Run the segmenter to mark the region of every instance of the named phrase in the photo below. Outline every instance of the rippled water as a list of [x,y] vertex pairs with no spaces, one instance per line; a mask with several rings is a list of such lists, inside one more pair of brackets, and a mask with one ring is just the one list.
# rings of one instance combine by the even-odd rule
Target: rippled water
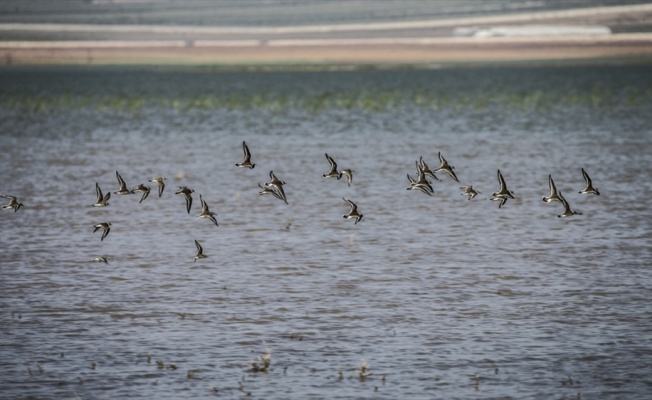
[[[652,74],[644,67],[612,67],[286,73],[224,73],[148,70],[7,69],[0,71],[0,163],[3,173],[1,193],[16,195],[26,205],[17,212],[2,210],[0,301],[0,398],[238,398],[250,393],[253,398],[421,398],[646,399],[652,391],[651,227],[652,163]],[[471,184],[483,193],[471,201],[460,195],[460,184],[441,174],[433,197],[405,189],[420,155],[434,168],[439,150],[453,164],[462,184]],[[117,190],[116,169],[131,187],[161,174],[169,178],[161,199],[154,192],[139,205],[140,195],[111,197],[109,208],[93,208],[96,181],[105,192]],[[542,203],[550,173],[578,216],[559,218],[562,205]],[[289,204],[257,193],[272,169],[284,181]],[[320,177],[329,168],[324,153],[356,171],[353,184]],[[495,170],[500,169],[516,198],[501,209],[487,198],[498,189]],[[250,171],[233,167],[242,159],[241,140],[248,142],[256,167]],[[217,216],[219,227],[197,216],[201,193]],[[188,216],[183,198],[173,195],[178,185],[193,187],[195,204]],[[342,197],[355,201],[364,217],[357,225],[341,216],[349,211]],[[583,166],[602,195],[581,196]],[[269,349],[272,362],[267,372],[252,372],[250,364]],[[103,242],[93,224],[110,220],[111,232]],[[208,258],[193,262],[195,238],[202,243]],[[368,362],[370,377],[359,379],[360,360]],[[91,262],[100,254],[109,257],[109,265]]]

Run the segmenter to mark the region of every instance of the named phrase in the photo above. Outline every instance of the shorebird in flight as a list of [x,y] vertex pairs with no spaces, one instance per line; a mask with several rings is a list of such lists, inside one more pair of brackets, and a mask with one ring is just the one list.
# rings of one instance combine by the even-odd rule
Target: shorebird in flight
[[217,221],[215,217],[216,213],[209,211],[209,208],[207,204],[203,198],[201,194],[200,193],[200,198],[202,209],[198,217],[201,217],[206,218],[213,222],[216,226],[219,226]]
[[277,199],[287,202],[277,191],[275,186],[263,187],[259,182],[258,185],[262,190],[259,193],[259,195],[263,195],[270,194],[277,198]]
[[139,192],[143,193],[143,194],[139,202],[139,204],[143,202],[142,201],[148,197],[150,192],[150,188],[149,187],[144,185],[145,184],[139,184],[138,186],[132,189],[132,192]]
[[584,189],[579,191],[580,194],[589,194],[600,195],[599,191],[595,188],[593,187],[591,178],[589,177],[588,172],[587,174],[583,167],[581,170],[586,185]]
[[113,193],[120,195],[124,195],[133,194],[133,192],[127,188],[127,186],[124,180],[118,172],[117,170],[116,172],[116,176],[120,187],[118,191],[117,191]]
[[417,173],[417,180],[413,179],[408,173],[407,177],[410,182],[410,186],[406,190],[419,190],[425,193],[431,197],[434,192],[430,182],[426,179],[425,174],[419,162],[415,162]]
[[451,178],[458,182],[460,182],[459,181],[454,171],[453,172],[454,167],[449,165],[449,164],[445,158],[441,155],[441,152],[438,152],[438,156],[440,161],[440,166],[432,172],[434,172],[435,173],[439,171],[443,171],[447,173]]
[[174,193],[177,195],[183,195],[185,199],[186,203],[187,211],[189,214],[191,209],[192,203],[192,196],[191,194],[195,191],[192,189],[187,188],[189,187],[184,186],[180,186],[178,191]]
[[109,205],[108,201],[110,198],[111,194],[109,191],[104,197],[102,192],[98,183],[96,181],[96,192],[97,198],[96,202],[91,206],[96,207],[104,207]]
[[192,262],[196,262],[199,259],[206,258],[207,256],[203,254],[203,248],[197,240],[195,240],[195,243],[197,251],[195,256],[193,257],[194,261]]
[[345,198],[343,198],[344,201],[348,203],[351,208],[349,213],[345,215],[343,215],[343,218],[348,219],[355,219],[355,223],[353,224],[356,224],[362,219],[363,215],[357,212],[357,205],[353,202]]
[[5,205],[2,206],[2,209],[14,209],[14,212],[18,211],[20,207],[24,206],[22,203],[18,202],[16,197],[11,195],[4,195],[1,197],[8,199],[9,199],[9,203]]
[[503,176],[499,169],[497,172],[497,176],[500,186],[499,192],[493,192],[491,200],[496,201],[500,201],[499,208],[501,208],[506,202],[508,198],[514,199],[513,194],[510,190],[508,190]]
[[[270,171],[269,175],[270,177],[270,181],[266,183],[265,182],[265,187],[272,188],[273,188],[280,198],[287,204],[288,204],[286,196],[284,191],[283,186],[286,183],[277,178],[273,171]],[[262,193],[260,194],[264,194],[266,193]]]
[[165,182],[166,178],[162,176],[160,176],[147,180],[150,182],[152,182],[157,183],[158,187],[159,198],[161,197],[163,192],[165,188]]
[[559,218],[572,216],[573,215],[581,215],[581,213],[571,210],[569,204],[563,196],[561,192],[559,192],[559,197],[564,207],[564,211],[562,214],[558,215]]
[[423,159],[421,155],[419,162],[420,167],[425,176],[426,175],[429,176],[438,181],[441,181],[430,168]]
[[353,174],[355,171],[351,169],[345,169],[341,171],[340,170],[340,175],[345,175],[347,178],[347,182],[348,186],[351,186],[352,182]]
[[482,193],[478,191],[473,188],[472,185],[466,185],[468,186],[463,186],[459,188],[463,190],[463,191],[462,195],[468,196],[468,200],[470,200],[474,198],[477,194],[481,194]]
[[105,222],[94,225],[94,229],[93,233],[94,233],[100,229],[103,229],[103,233],[101,237],[101,241],[103,241],[105,237],[107,237],[110,231],[111,222]]
[[561,201],[557,191],[556,186],[550,174],[549,176],[549,188],[550,192],[549,196],[544,196],[542,199],[544,202],[549,203],[553,201]]
[[236,167],[253,169],[256,165],[251,162],[251,154],[249,149],[244,140],[242,144],[244,155],[244,160],[240,163],[236,163],[235,165]]
[[341,172],[338,172],[336,162],[326,153],[325,152],[325,157],[326,157],[330,165],[330,170],[326,173],[322,174],[323,178],[329,178],[334,177],[338,179],[338,181],[341,177]]

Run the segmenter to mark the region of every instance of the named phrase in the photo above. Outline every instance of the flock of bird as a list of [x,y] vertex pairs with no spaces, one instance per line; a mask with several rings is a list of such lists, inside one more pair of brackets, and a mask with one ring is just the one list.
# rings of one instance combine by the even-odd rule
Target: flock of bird
[[[431,170],[422,157],[415,162],[417,171],[417,178],[415,179],[408,174],[407,177],[410,183],[408,190],[419,190],[424,193],[431,196],[434,192],[430,181],[425,177],[428,176],[440,182],[440,179],[434,174],[437,172],[444,172],[458,183],[459,181],[452,167],[439,151],[438,156],[440,163],[438,168]],[[550,203],[556,201],[561,202],[565,211],[557,216],[561,218],[582,214],[571,209],[569,204],[562,194],[562,192],[557,190],[551,175],[549,175],[549,195],[542,198],[543,202]],[[513,192],[508,189],[504,178],[500,170],[497,170],[497,178],[499,185],[499,190],[492,193],[491,201],[499,201],[499,208],[505,205],[508,199],[514,199]],[[580,194],[587,194],[600,195],[599,191],[593,187],[592,181],[587,172],[582,167],[581,171],[585,182],[585,188],[579,191]],[[459,188],[463,190],[462,195],[468,196],[468,200],[473,199],[477,194],[482,193],[473,188],[471,184]]]
[[[452,167],[439,151],[438,155],[440,166],[432,170],[420,156],[419,161],[415,161],[416,169],[416,179],[407,173],[409,184],[406,190],[418,190],[430,196],[434,193],[432,183],[427,177],[441,181],[436,175],[437,172],[446,173],[453,181],[460,182]],[[285,182],[279,179],[273,172],[269,171],[270,181],[263,184],[258,183],[260,190],[259,195],[270,195],[288,204],[287,198],[283,186]],[[548,176],[549,192],[548,196],[543,196],[542,200],[547,203],[558,202],[562,203],[565,211],[557,216],[561,218],[582,214],[571,209],[569,204],[560,191],[558,191],[551,175]],[[328,171],[321,176],[325,178],[334,178],[338,180],[346,175],[348,187],[352,185],[355,170],[349,169],[339,169],[334,159],[326,153],[325,156],[330,166]],[[142,183],[130,190],[121,175],[116,171],[119,189],[113,193],[120,195],[129,195],[137,193],[142,193],[139,204],[149,196],[150,188]],[[499,208],[503,207],[509,199],[514,199],[514,193],[508,189],[503,176],[499,169],[496,174],[500,189],[492,194],[491,201],[499,201]],[[599,191],[593,186],[592,181],[587,172],[582,167],[581,171],[585,184],[584,189],[580,190],[580,194],[600,195]],[[206,218],[218,226],[215,212],[211,212],[208,205],[200,193],[201,211],[196,217]],[[356,203],[346,198],[342,198],[350,207],[349,213],[342,216],[346,219],[354,219],[356,224],[362,220],[363,214],[359,213]],[[234,165],[239,168],[253,169],[255,165],[251,160],[251,153],[245,141],[242,144],[244,160]],[[181,185],[175,194],[183,196],[185,200],[187,213],[191,211],[194,190]],[[104,194],[96,181],[96,202],[91,206],[96,207],[108,207],[111,193]],[[10,202],[1,209],[18,211],[24,205],[18,201],[17,196],[3,195]],[[108,236],[111,228],[111,222],[103,222],[94,225],[94,233],[102,229],[101,242]],[[147,181],[157,184],[159,197],[164,193],[166,177],[158,176]],[[462,195],[468,196],[468,200],[473,200],[479,192],[470,185],[460,187],[463,191]],[[196,253],[193,258],[195,263],[198,259],[207,258],[200,243],[195,239]],[[108,259],[104,257],[97,257],[93,261],[108,263]]]

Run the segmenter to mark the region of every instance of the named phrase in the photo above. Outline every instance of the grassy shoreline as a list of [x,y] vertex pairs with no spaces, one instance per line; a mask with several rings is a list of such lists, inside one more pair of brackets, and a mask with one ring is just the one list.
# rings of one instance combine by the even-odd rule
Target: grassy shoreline
[[330,109],[349,109],[376,112],[390,109],[417,108],[428,110],[461,110],[478,111],[495,109],[530,110],[546,111],[581,107],[612,112],[622,108],[648,107],[652,100],[652,90],[646,87],[621,89],[593,87],[584,90],[570,89],[560,92],[538,88],[528,91],[501,90],[495,87],[488,92],[479,91],[441,92],[434,90],[358,89],[339,92],[320,90],[303,93],[264,92],[260,93],[235,92],[231,93],[204,93],[193,96],[181,95],[170,97],[154,94],[121,94],[117,93],[96,95],[80,93],[24,94],[8,94],[0,97],[0,110],[9,111],[45,113],[69,110],[86,110],[96,112],[138,112],[150,109],[164,109],[184,111],[207,111],[221,109],[248,111],[255,109],[276,112],[287,110],[301,110],[314,113]]

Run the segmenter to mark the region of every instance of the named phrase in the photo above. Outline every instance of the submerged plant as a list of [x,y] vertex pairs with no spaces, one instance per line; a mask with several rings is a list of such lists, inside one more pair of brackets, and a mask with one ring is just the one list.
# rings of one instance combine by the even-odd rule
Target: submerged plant
[[358,367],[358,376],[360,380],[360,381],[364,381],[365,379],[373,374],[369,372],[369,368],[367,362],[363,359],[361,359],[361,360]]
[[479,390],[480,379],[481,379],[480,375],[476,374],[472,379],[474,379],[475,382],[474,385],[475,390]]
[[271,363],[271,354],[270,350],[266,346],[266,354],[258,356],[258,360],[250,360],[249,364],[250,362],[252,372],[267,372],[269,367]]
[[244,376],[242,380],[238,382],[239,386],[239,390],[245,394],[245,395],[250,396],[251,396],[251,392],[246,390],[243,384],[244,378]]

